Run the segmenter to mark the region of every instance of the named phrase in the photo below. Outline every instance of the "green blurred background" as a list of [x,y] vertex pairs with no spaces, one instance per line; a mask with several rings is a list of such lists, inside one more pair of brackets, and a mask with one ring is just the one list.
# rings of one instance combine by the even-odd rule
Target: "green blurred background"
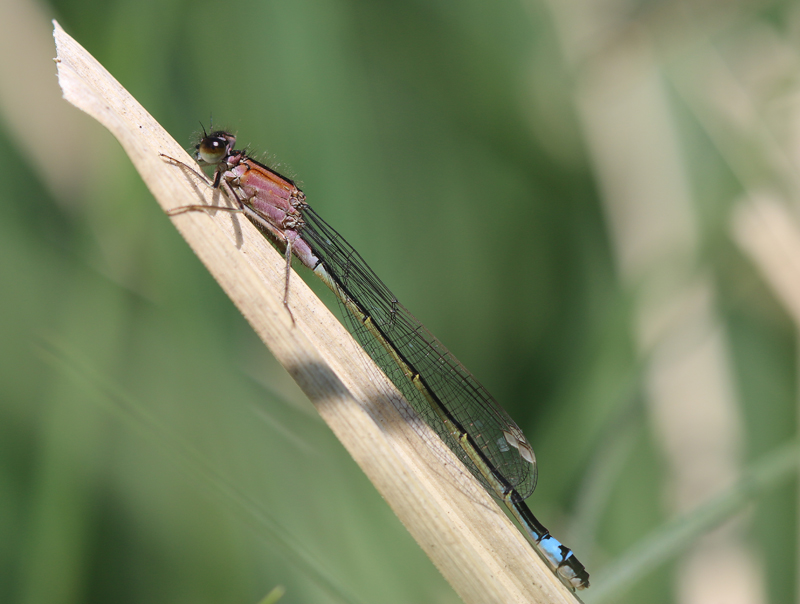
[[[209,116],[301,185],[315,209],[350,241],[408,308],[482,381],[527,433],[539,460],[539,486],[528,504],[555,535],[573,548],[597,581],[585,601],[698,602],[706,592],[726,602],[786,602],[797,600],[797,482],[790,468],[733,518],[720,507],[712,517],[724,526],[677,549],[653,532],[732,489],[751,462],[763,462],[796,432],[796,300],[791,242],[798,207],[800,11],[793,2],[711,3],[525,0],[445,2],[126,0],[0,1],[0,157],[5,168],[0,227],[0,602],[34,604],[86,602],[255,603],[276,585],[286,586],[285,602],[455,602],[459,600],[171,226],[110,134],[59,98],[49,19],[56,18],[180,141],[188,145]],[[615,591],[606,592],[630,549],[644,544],[662,552],[658,563]]]

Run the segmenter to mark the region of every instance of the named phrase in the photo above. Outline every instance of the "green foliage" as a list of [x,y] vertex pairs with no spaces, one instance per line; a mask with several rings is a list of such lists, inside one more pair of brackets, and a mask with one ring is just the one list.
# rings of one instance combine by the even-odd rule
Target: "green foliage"
[[[672,578],[691,539],[682,534],[698,517],[675,521],[664,451],[646,403],[648,359],[637,340],[639,285],[624,276],[580,106],[586,100],[576,80],[592,70],[591,57],[578,64],[562,25],[545,3],[278,1],[57,0],[48,9],[178,139],[190,143],[201,122],[232,130],[258,156],[298,181],[314,208],[352,243],[404,304],[483,382],[526,432],[537,453],[540,485],[528,504],[556,536],[574,548],[591,573],[615,567],[633,547],[659,562],[612,597],[615,602],[672,602]],[[453,602],[458,600],[284,372],[276,365],[152,200],[122,152],[108,140],[87,157],[72,194],[48,190],[41,166],[19,151],[11,127],[0,129],[0,161],[7,169],[0,228],[0,601],[27,604],[81,602],[257,602],[277,584],[287,588],[280,602]],[[733,201],[756,182],[774,183],[767,156],[745,134],[722,136],[694,96],[704,83],[690,80],[698,48],[682,48],[664,2],[619,18],[618,44],[626,27],[642,26],[652,35],[673,121],[668,124],[685,166],[698,227],[696,252],[687,272],[705,275],[717,290],[714,303],[742,420],[741,448],[745,460],[765,459],[796,432],[796,331],[764,279],[730,240]],[[796,489],[758,480],[742,500],[758,502],[743,534],[766,576],[771,601],[788,601],[796,587]],[[731,62],[764,27],[783,43],[792,63],[791,16],[777,4],[769,12],[696,22],[695,36]],[[761,91],[765,105],[794,89],[792,78],[775,76]],[[719,505],[703,528],[730,517],[732,506]],[[781,478],[795,475],[793,465],[775,461]],[[60,139],[52,155],[71,152]]]

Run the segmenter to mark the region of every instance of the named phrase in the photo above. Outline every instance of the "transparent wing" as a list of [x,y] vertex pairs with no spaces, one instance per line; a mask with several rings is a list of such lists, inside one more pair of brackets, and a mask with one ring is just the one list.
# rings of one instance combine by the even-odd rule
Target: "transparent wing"
[[[352,247],[309,207],[302,210],[306,224],[301,234],[346,296],[368,315],[410,368],[421,377],[430,394],[438,399],[464,431],[469,434],[491,465],[493,472],[524,499],[532,493],[536,484],[537,472],[532,450],[518,426],[468,370],[399,302]],[[473,462],[448,431],[442,420],[384,347],[357,318],[345,310],[351,332],[370,356],[398,388],[417,412],[459,458],[490,493],[499,498]]]

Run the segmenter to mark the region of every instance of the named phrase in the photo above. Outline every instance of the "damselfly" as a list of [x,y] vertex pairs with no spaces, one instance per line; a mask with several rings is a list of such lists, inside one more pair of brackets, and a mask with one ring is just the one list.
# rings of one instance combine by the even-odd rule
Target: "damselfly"
[[[517,425],[463,365],[399,302],[355,250],[306,203],[304,194],[292,181],[235,148],[235,136],[222,130],[203,135],[197,146],[195,158],[201,165],[215,166],[213,188],[221,188],[237,206],[230,210],[243,212],[286,256],[286,268],[284,303],[288,306],[289,278],[293,254],[329,287],[345,309],[351,331],[378,366],[386,373],[415,409],[492,495],[506,506],[524,529],[539,554],[570,589],[583,589],[589,587],[589,575],[570,549],[558,542],[535,517],[524,502],[535,488],[537,476],[536,461],[532,448]],[[176,208],[171,215],[194,210],[210,210],[210,206],[198,205]]]

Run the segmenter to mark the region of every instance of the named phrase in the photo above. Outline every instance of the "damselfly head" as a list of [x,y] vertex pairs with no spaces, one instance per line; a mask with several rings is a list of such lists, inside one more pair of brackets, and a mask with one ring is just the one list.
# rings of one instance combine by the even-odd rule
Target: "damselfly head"
[[196,146],[197,151],[194,158],[200,163],[214,165],[218,164],[228,155],[232,152],[235,145],[236,137],[229,133],[222,131],[216,131],[204,136]]

